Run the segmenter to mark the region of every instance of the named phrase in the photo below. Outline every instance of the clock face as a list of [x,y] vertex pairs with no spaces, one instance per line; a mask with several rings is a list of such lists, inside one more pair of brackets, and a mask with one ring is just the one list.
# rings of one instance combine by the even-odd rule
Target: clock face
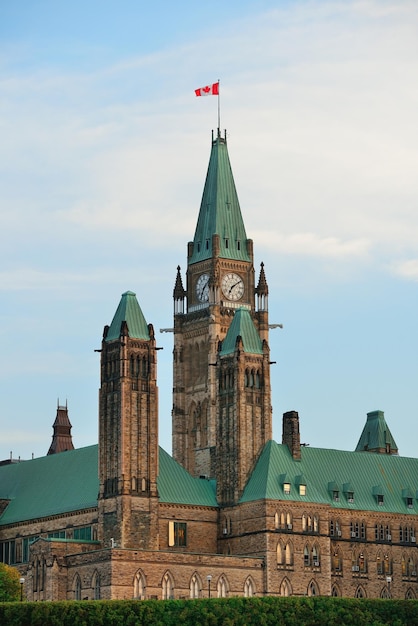
[[234,301],[238,301],[242,297],[244,293],[244,283],[242,278],[238,275],[234,273],[227,273],[222,279],[222,285],[221,283],[223,293],[227,299]]
[[202,274],[198,279],[196,285],[196,294],[199,301],[204,302],[208,302],[209,298],[209,274]]

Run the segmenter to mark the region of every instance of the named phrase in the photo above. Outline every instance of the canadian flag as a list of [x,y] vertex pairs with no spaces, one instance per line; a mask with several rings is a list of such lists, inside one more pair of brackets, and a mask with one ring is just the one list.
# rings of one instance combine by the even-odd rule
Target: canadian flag
[[219,81],[215,83],[195,90],[195,92],[196,96],[198,96],[219,95]]

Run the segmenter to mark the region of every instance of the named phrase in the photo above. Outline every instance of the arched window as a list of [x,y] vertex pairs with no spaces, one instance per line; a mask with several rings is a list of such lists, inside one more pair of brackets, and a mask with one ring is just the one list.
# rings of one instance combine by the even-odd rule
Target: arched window
[[334,572],[341,572],[342,570],[342,561],[340,552],[339,548],[336,548],[333,553],[332,556],[331,565],[333,573]]
[[74,599],[77,600],[81,600],[81,589],[82,591],[80,575],[76,574],[74,582]]
[[367,597],[364,589],[362,586],[358,586],[355,593],[355,597],[358,598],[363,598]]
[[331,596],[334,597],[339,597],[341,596],[341,592],[338,586],[339,585],[333,584],[331,592]]
[[291,585],[288,579],[286,577],[281,583],[279,592],[281,596],[283,596],[287,597],[292,595],[292,590]]
[[390,593],[388,588],[389,587],[385,585],[381,590],[380,594],[380,598],[390,598]]
[[199,598],[202,587],[201,582],[197,574],[195,573],[192,577],[190,581],[190,598],[194,599],[195,598]]
[[100,600],[100,578],[99,574],[96,570],[95,572],[92,579],[93,599],[96,600]]
[[312,548],[312,565],[315,567],[319,567],[320,565],[319,550],[317,546],[315,544]]
[[302,531],[305,532],[306,532],[307,528],[307,517],[305,513],[302,516]]
[[313,579],[309,584],[308,586],[307,593],[308,596],[315,596],[319,595],[319,590],[317,585],[315,581]]
[[146,580],[144,574],[140,571],[138,571],[135,576],[134,581],[134,599],[140,600],[144,600],[146,597]]
[[310,554],[309,547],[306,545],[304,549],[304,566],[309,566],[310,564]]
[[163,577],[162,582],[162,599],[164,600],[173,599],[174,597],[174,584],[173,579],[170,573],[171,572],[166,572]]
[[405,599],[415,599],[415,592],[410,588],[409,587],[405,595]]
[[290,565],[289,566],[293,564],[293,550],[292,545],[290,542],[285,545],[284,551],[285,561],[286,565]]
[[253,581],[251,577],[248,577],[245,582],[244,585],[244,596],[247,597],[251,597],[256,594],[255,593],[255,586]]
[[217,585],[217,594],[218,598],[222,598],[227,597],[228,593],[228,586],[226,578],[223,574],[219,579]]
[[275,529],[279,529],[279,515],[276,511],[274,518],[274,525]]
[[282,565],[284,561],[284,554],[283,547],[281,542],[282,541],[278,542],[276,550],[277,556],[277,563],[278,565]]

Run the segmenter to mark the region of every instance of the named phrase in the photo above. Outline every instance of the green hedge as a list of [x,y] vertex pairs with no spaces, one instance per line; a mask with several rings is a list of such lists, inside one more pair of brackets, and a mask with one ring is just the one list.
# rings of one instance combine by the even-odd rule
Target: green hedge
[[418,600],[376,600],[321,597],[307,598],[281,598],[277,597],[241,598],[163,601],[92,601],[0,603],[0,626],[7,626],[197,626],[362,626],[409,626],[418,624]]

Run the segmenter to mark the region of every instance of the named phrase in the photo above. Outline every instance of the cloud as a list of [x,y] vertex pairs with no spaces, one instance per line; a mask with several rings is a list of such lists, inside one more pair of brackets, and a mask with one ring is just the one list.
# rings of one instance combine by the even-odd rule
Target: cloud
[[407,280],[414,281],[418,281],[418,259],[412,259],[405,261],[400,261],[393,264],[391,268],[394,274],[403,278]]
[[253,236],[260,248],[268,248],[278,253],[290,255],[341,259],[351,257],[356,258],[365,257],[371,249],[371,242],[366,239],[355,239],[343,241],[336,237],[321,237],[317,234],[310,232],[300,233],[296,233],[288,235],[277,233],[262,231],[256,231]]

